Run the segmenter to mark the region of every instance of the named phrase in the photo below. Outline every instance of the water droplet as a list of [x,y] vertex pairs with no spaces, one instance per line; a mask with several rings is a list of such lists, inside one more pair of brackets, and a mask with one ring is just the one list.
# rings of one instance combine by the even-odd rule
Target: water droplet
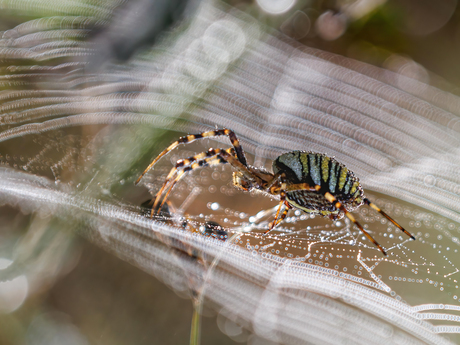
[[435,177],[431,175],[427,175],[427,177],[426,175],[423,181],[426,187],[433,187],[436,183],[436,179]]

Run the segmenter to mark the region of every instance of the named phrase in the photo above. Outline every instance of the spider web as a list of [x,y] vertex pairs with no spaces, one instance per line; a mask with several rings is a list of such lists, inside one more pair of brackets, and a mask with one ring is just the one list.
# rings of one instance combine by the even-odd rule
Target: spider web
[[[207,305],[262,338],[281,343],[332,343],[456,343],[460,332],[459,276],[460,190],[460,118],[458,97],[407,77],[298,44],[263,27],[255,19],[221,4],[203,2],[191,20],[173,30],[160,44],[139,53],[127,63],[108,61],[98,70],[92,67],[102,49],[90,33],[106,28],[118,2],[59,2],[60,6],[17,2],[9,10],[21,13],[45,13],[47,17],[26,21],[3,33],[0,46],[2,60],[0,193],[2,203],[39,216],[36,220],[53,217],[71,222],[72,228],[105,249],[162,280],[177,291],[201,293]],[[231,186],[231,167],[221,166],[195,171],[178,183],[170,200],[177,210],[152,221],[143,215],[142,202],[156,193],[173,163],[212,147],[229,147],[228,139],[204,140],[170,153],[144,179],[140,188],[132,185],[148,162],[181,133],[198,133],[215,128],[231,128],[238,136],[253,165],[269,167],[278,154],[297,149],[326,153],[342,162],[360,178],[367,196],[416,237],[414,242],[365,205],[356,212],[358,219],[390,254],[386,258],[345,219],[334,223],[292,211],[286,221],[267,236],[262,235],[273,216],[275,201],[261,195],[238,192]],[[220,241],[197,234],[207,221],[216,221],[230,233],[228,241]],[[22,266],[3,271],[2,280],[11,279]],[[30,263],[33,257],[18,255],[20,263]],[[200,259],[191,259],[192,248]],[[28,274],[40,268],[29,266]]]

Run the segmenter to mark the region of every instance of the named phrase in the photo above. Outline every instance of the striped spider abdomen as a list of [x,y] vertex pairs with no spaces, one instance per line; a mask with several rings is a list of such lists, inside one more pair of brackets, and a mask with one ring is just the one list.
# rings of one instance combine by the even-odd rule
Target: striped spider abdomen
[[282,182],[289,184],[295,184],[306,183],[311,186],[317,185],[321,187],[320,191],[300,190],[286,192],[286,201],[292,206],[302,210],[307,213],[320,214],[335,220],[342,218],[344,214],[332,203],[326,199],[325,194],[327,191],[331,194],[351,212],[363,204],[364,193],[358,178],[340,162],[333,158],[320,153],[316,153],[304,151],[293,151],[281,155],[273,161],[273,170],[274,174],[283,172],[285,177]]

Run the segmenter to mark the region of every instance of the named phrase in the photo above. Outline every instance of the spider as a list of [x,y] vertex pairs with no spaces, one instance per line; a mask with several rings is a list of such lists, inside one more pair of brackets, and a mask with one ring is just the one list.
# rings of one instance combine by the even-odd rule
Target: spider
[[181,144],[186,144],[202,138],[221,136],[227,136],[234,147],[227,149],[215,149],[211,148],[207,151],[185,159],[178,160],[175,166],[171,170],[155,198],[151,212],[151,217],[160,211],[176,183],[189,171],[205,166],[229,163],[237,171],[233,172],[233,185],[243,191],[259,191],[266,194],[279,197],[279,205],[274,219],[270,224],[265,234],[272,230],[285,219],[290,209],[295,208],[310,214],[318,214],[329,218],[333,221],[340,219],[345,215],[383,254],[387,255],[383,248],[362,226],[350,212],[365,204],[377,211],[413,240],[416,240],[412,235],[376,205],[364,196],[364,191],[357,177],[341,163],[335,159],[324,154],[304,151],[293,151],[282,154],[273,161],[273,174],[266,170],[248,165],[244,152],[234,132],[228,129],[218,129],[181,137],[170,145],[155,158],[135,182],[136,186],[145,174],[151,169],[160,158]]

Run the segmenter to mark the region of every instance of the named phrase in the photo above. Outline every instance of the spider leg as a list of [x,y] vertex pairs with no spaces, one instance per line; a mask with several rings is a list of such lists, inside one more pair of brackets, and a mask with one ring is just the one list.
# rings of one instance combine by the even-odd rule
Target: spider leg
[[[281,191],[280,198],[280,202],[275,218],[269,225],[269,229],[263,233],[265,234],[269,233],[272,230],[280,223],[285,219],[287,215],[289,210],[293,208],[292,207],[285,199],[285,193]],[[279,219],[278,218],[281,208],[284,203],[285,207],[285,208]]]
[[266,187],[266,191],[270,193],[271,193],[272,188],[275,188],[275,190],[278,189],[274,186],[280,186],[280,180],[286,177],[284,172],[278,172],[272,176],[271,180],[268,181]]
[[164,189],[167,191],[162,199],[163,200],[158,207],[158,204],[162,198],[157,197],[153,206],[151,215],[153,218],[154,210],[158,210],[155,212],[159,213],[165,203],[169,195],[172,191],[177,182],[189,171],[202,167],[206,166],[220,164],[224,164],[228,162],[223,161],[219,158],[211,157],[211,158],[206,159],[210,161],[201,161],[198,163],[193,163],[192,165],[185,168],[178,173],[174,180],[170,181],[170,186]]
[[236,156],[238,160],[243,166],[247,166],[247,163],[244,152],[234,132],[228,129],[218,129],[212,131],[204,132],[200,134],[194,134],[181,137],[176,141],[174,142],[158,155],[149,165],[136,181],[134,185],[137,185],[145,174],[154,166],[159,159],[178,146],[182,144],[190,143],[198,139],[209,137],[220,136],[224,135],[228,136],[231,142],[236,153]]
[[[197,168],[209,165],[212,160],[217,158],[215,156],[219,154],[223,150],[219,149],[210,149],[206,152],[203,152],[194,156],[181,160],[177,161],[176,165],[171,170],[161,188],[157,194],[152,208],[151,217],[155,212],[157,213],[160,211],[167,198],[172,190],[174,186],[187,172]],[[231,149],[227,149],[228,153],[232,153],[234,148],[229,148]],[[227,163],[227,161],[220,162],[220,158],[218,163]],[[166,190],[166,194],[162,199],[162,197],[162,196]],[[160,200],[163,200],[160,205],[159,207]]]
[[[191,164],[197,161],[200,161],[207,157],[215,155],[214,150],[210,150],[185,159],[177,160],[175,167],[172,168],[166,178],[161,188],[157,194],[153,204],[152,213],[153,216],[153,210],[155,210],[161,197],[164,192],[168,187],[168,186],[172,181],[172,186],[168,188],[171,189],[174,184],[188,171],[192,170]],[[157,210],[161,209],[161,207]]]
[[[386,256],[387,255],[385,251],[381,245],[366,231],[364,229],[361,225],[350,212],[346,210],[346,209],[341,202],[337,201],[337,200],[331,193],[327,192],[323,192],[324,197],[337,208],[341,210],[359,229],[382,253]],[[321,186],[317,185],[316,184],[315,188],[319,193],[321,190]]]
[[[173,180],[166,181],[156,196],[154,203],[151,210],[151,219],[155,213],[159,214],[165,203],[174,186],[185,174],[187,172],[194,169],[193,165],[185,168],[178,173]],[[166,189],[166,193],[162,199],[163,194]],[[168,188],[168,184],[170,185]]]
[[372,203],[369,199],[365,198],[363,199],[364,203],[368,205],[372,208],[378,212],[386,218],[398,228],[407,235],[413,240],[415,240],[415,237],[401,226],[393,219],[387,214],[379,208],[376,204]]
[[[279,205],[274,221],[269,224],[269,229],[263,234],[266,234],[272,230],[281,222],[285,219],[289,211],[292,207],[286,200],[286,192],[299,190],[303,190],[316,191],[316,188],[311,186],[306,183],[294,184],[289,184],[283,183],[276,185],[277,179],[282,178],[282,174],[280,175],[275,175],[273,179],[269,184],[270,185],[269,189],[269,193],[276,195],[280,194],[280,201]],[[278,218],[281,208],[283,204],[287,207],[285,209],[279,220]]]
[[[230,148],[226,150],[220,149],[210,149],[206,152],[201,153],[195,156],[177,162],[175,167],[172,168],[159,192],[158,192],[152,209],[151,216],[156,212],[158,213],[164,203],[175,185],[184,175],[187,172],[203,166],[221,164],[229,163],[235,168],[247,174],[251,173],[247,169],[232,153],[234,153],[234,148]],[[161,196],[165,193],[164,197]]]
[[276,195],[281,193],[282,191],[287,192],[296,191],[300,190],[317,191],[316,186],[310,186],[309,184],[305,183],[295,184],[291,184],[289,185],[285,183],[280,184],[282,185],[274,185],[270,187],[269,192],[272,194]]
[[[283,183],[276,185],[278,178],[282,178],[282,174],[278,175],[274,175],[273,180],[269,183],[269,193],[276,195],[279,194],[280,196],[280,201],[279,205],[274,221],[269,224],[269,229],[263,234],[266,234],[272,230],[280,223],[285,219],[289,211],[292,207],[286,200],[286,192],[300,190],[305,190],[316,191],[315,187],[310,186],[306,183],[294,184],[289,184]],[[286,207],[279,220],[278,218],[283,203]]]
[[[341,210],[358,228],[362,232],[385,256],[387,255],[385,251],[381,245],[368,233],[348,210],[329,192],[323,192],[320,185],[310,186],[309,184],[305,183],[287,185],[286,183],[282,183],[281,186],[274,186],[270,188],[270,192],[273,192],[275,195],[279,190],[279,194],[287,191],[306,190],[315,191],[322,194],[326,199],[337,208]],[[279,209],[277,214],[278,216]]]
[[316,186],[310,186],[309,184],[305,183],[301,183],[299,184],[295,184],[287,185],[284,189],[284,191],[289,192],[289,191],[306,190],[313,191],[317,191]]

